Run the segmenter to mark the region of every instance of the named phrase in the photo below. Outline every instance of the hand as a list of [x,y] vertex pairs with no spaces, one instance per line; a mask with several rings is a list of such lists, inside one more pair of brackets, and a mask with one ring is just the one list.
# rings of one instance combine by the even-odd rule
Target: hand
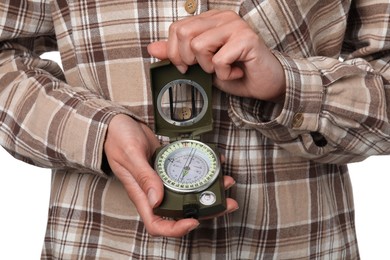
[[248,24],[232,11],[219,11],[213,10],[174,23],[170,26],[168,42],[161,41],[153,43],[148,46],[148,50],[151,55],[160,59],[169,59],[184,74],[188,66],[197,63],[208,73],[215,73],[215,85],[223,91],[233,95],[264,100],[276,100],[284,95],[286,86],[283,68],[277,59],[270,51],[261,38],[252,30]]
[[[150,165],[149,161],[156,148],[160,146],[159,142],[152,131],[145,125],[125,115],[120,114],[114,117],[110,122],[105,143],[104,148],[108,161],[113,172],[122,183],[130,198],[134,204],[142,219],[149,234],[156,236],[180,237],[185,235],[199,225],[199,221],[194,219],[168,220],[154,215],[153,208],[159,205],[163,198],[163,185],[161,180]],[[233,200],[228,198],[226,213],[233,211],[238,208],[237,203]],[[231,177],[225,176],[225,187],[229,187],[235,183]]]

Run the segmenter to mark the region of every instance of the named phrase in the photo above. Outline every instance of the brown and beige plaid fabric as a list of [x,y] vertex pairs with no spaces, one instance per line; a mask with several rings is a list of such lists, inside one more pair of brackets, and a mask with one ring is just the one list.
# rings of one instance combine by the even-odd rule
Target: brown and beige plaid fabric
[[[256,1],[250,0],[198,1],[196,14],[214,8],[236,10],[263,38],[286,69],[287,91],[284,105],[227,96],[215,90],[214,109],[214,131],[203,138],[217,145],[226,158],[224,173],[233,176],[237,182],[228,194],[239,202],[240,209],[227,216],[203,222],[199,228],[181,239],[151,237],[145,231],[143,224],[119,182],[102,171],[103,145],[108,122],[117,113],[126,113],[153,125],[153,119],[148,81],[148,71],[151,60],[146,50],[147,43],[166,38],[170,23],[186,16],[185,1],[75,0],[9,0],[0,2],[0,144],[16,157],[33,164],[54,169],[48,225],[42,259],[319,259],[359,259],[354,224],[354,209],[350,182],[345,164],[376,154],[390,153],[390,65],[390,2],[386,0],[323,0],[301,1],[282,0]],[[61,52],[64,73],[52,62],[39,59],[39,53],[57,49]]]

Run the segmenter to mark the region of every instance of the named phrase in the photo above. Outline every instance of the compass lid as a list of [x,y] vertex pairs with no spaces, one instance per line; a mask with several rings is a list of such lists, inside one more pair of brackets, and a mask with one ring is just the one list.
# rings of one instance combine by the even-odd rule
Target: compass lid
[[155,130],[157,134],[169,137],[171,139],[180,139],[183,137],[195,138],[204,133],[212,130],[212,108],[211,104],[212,96],[212,76],[204,71],[198,64],[190,66],[185,74],[180,73],[175,66],[170,62],[166,60],[152,64],[150,70],[150,76],[153,99],[155,120]]

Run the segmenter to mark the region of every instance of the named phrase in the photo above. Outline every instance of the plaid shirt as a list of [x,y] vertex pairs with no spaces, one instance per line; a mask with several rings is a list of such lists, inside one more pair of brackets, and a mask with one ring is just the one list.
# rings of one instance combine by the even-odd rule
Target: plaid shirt
[[[232,9],[239,13],[266,42],[285,69],[287,89],[284,105],[230,96],[214,90],[214,131],[203,136],[206,141],[216,144],[227,159],[222,169],[225,174],[233,176],[237,183],[228,194],[239,202],[240,209],[230,215],[202,222],[199,228],[180,239],[149,236],[121,184],[102,170],[104,140],[110,118],[119,113],[126,113],[153,126],[153,112],[148,77],[149,66],[152,61],[146,50],[147,43],[166,38],[169,23],[190,15],[184,9],[185,1],[71,0],[26,0],[0,2],[0,144],[17,158],[33,164],[54,169],[48,224],[42,258],[69,259],[283,259],[359,259],[354,223],[354,209],[351,188],[346,163],[361,160],[373,154],[390,154],[390,69],[390,2],[386,0],[326,0],[306,1],[276,0],[262,1],[236,0],[213,1],[197,0],[196,14],[211,9]],[[53,62],[39,59],[40,52],[60,50],[64,72]]]

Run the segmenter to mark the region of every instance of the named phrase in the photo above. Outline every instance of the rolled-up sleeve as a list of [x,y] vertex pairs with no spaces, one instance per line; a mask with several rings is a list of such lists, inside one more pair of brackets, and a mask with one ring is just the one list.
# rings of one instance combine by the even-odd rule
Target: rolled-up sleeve
[[[230,116],[238,126],[254,128],[277,143],[282,147],[295,154],[313,160],[322,162],[339,164],[362,160],[371,155],[390,154],[390,84],[390,71],[389,67],[390,53],[389,3],[384,1],[371,1],[365,4],[360,1],[354,1],[348,12],[349,17],[346,23],[345,29],[338,57],[321,55],[313,50],[312,55],[300,55],[274,50],[274,54],[278,59],[284,68],[287,88],[284,103],[276,104],[259,100],[252,100],[236,97],[230,97]],[[334,42],[329,41],[321,44],[333,46]],[[317,47],[319,50],[329,48],[325,46]],[[315,45],[316,38],[312,38],[311,43]],[[376,10],[374,16],[371,10]]]

